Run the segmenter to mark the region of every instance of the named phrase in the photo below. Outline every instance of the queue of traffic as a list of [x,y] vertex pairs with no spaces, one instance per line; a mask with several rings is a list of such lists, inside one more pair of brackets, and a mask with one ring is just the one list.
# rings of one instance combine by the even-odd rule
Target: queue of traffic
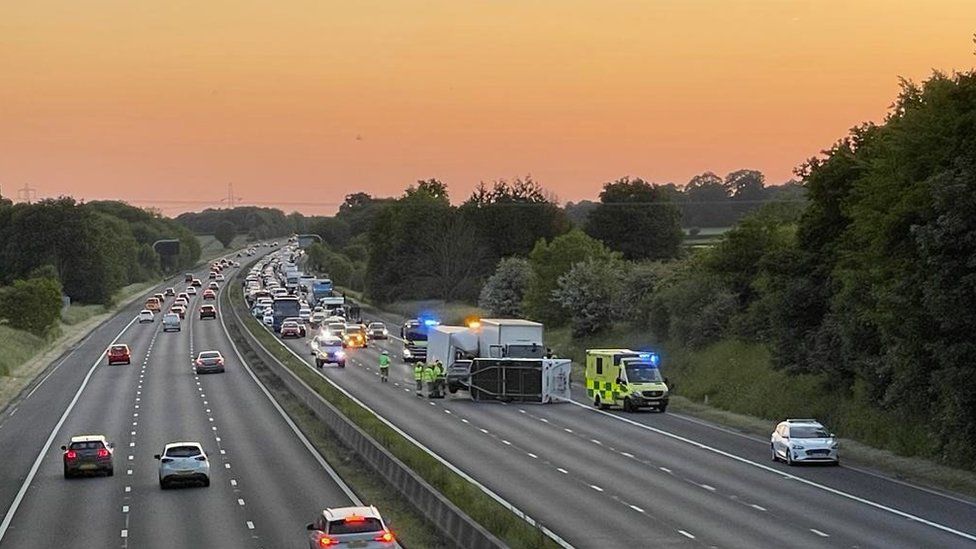
[[[225,272],[241,265],[228,256],[211,263],[207,284],[189,272],[183,277],[187,287],[181,292],[171,287],[146,299],[144,307],[136,316],[136,323],[154,325],[159,319],[163,332],[181,332],[192,302],[199,297],[198,315],[200,320],[216,320],[218,316],[217,297],[228,277]],[[309,547],[396,547],[396,538],[377,509],[371,506],[325,508],[306,528]],[[208,454],[200,441],[174,441],[166,444],[154,457],[158,462],[158,481],[160,489],[190,486],[209,487],[211,482],[211,466]],[[115,476],[115,446],[104,434],[79,434],[70,437],[68,442],[60,448],[64,479],[94,475]],[[280,316],[277,325],[271,319],[269,326],[274,325],[284,337],[306,337],[306,321],[314,322],[317,327],[343,322],[343,345],[366,347],[366,327],[345,329],[345,319],[338,314],[322,318],[321,311],[299,304],[297,299],[288,303],[296,316]],[[192,362],[188,374],[224,373],[228,364],[218,350],[200,350]],[[115,342],[105,351],[107,366],[129,365],[136,359],[127,343]],[[236,257],[253,256],[258,252],[255,247],[238,253]],[[276,248],[278,242],[256,245]],[[333,354],[337,359],[343,355]]]

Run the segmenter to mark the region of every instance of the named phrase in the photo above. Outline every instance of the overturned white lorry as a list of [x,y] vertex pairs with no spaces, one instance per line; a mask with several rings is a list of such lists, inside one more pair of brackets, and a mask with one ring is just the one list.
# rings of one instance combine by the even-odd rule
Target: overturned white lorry
[[465,390],[473,400],[491,400],[545,403],[570,399],[571,360],[546,358],[546,349],[543,342],[543,324],[521,319],[483,319],[467,327],[440,325],[432,328],[428,335],[427,362],[439,360],[446,366],[448,391],[453,394]]

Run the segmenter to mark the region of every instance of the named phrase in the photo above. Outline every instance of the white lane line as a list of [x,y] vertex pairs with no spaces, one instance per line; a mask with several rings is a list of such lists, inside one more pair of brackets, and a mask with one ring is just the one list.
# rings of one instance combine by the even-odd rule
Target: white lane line
[[527,455],[532,458],[534,459],[538,459],[538,457],[536,454],[529,452],[528,451]]
[[699,484],[699,486],[706,490],[713,492],[717,490],[713,487],[709,485],[705,484]]
[[594,439],[590,439],[590,443],[591,442],[598,445],[603,445],[601,444],[603,443],[598,440]]
[[470,422],[466,419],[462,418],[461,421],[463,423],[469,424],[468,423]]
[[690,539],[696,539],[694,535],[686,531],[682,530],[678,530],[679,533],[684,536]]
[[253,530],[255,527],[253,522],[251,521],[247,521],[246,524],[249,529]]
[[[13,501],[4,516],[3,520],[0,524],[0,540],[1,542],[7,530],[42,462],[62,426],[73,409],[96,369],[104,358],[107,351],[107,347],[90,368],[77,391],[57,423],[52,430],[49,436],[34,462]],[[130,321],[113,339],[109,345],[116,343],[125,331],[136,321],[137,317],[133,317]]]
[[506,445],[511,446],[511,442],[503,439],[501,442]]
[[564,428],[563,430],[568,433],[573,433],[573,430],[569,428]]
[[121,532],[121,538],[127,538],[128,536],[128,530],[126,529],[122,529]]
[[633,459],[635,459],[635,457],[633,454],[626,452],[621,452],[621,455],[628,458]]
[[815,534],[819,536],[824,538],[829,537],[829,535],[823,532],[816,529],[811,528],[810,531]]
[[130,469],[127,470],[127,475],[132,475],[133,473],[134,472]]
[[128,513],[129,511],[129,506],[127,505],[123,505],[122,508],[122,512],[124,513]]
[[489,431],[483,428],[479,428],[480,431],[485,434],[489,434]]
[[660,470],[666,473],[671,474],[672,474],[672,471],[668,468],[661,466],[663,467],[659,467]]
[[127,493],[131,492],[131,486],[125,486],[124,491]]
[[[231,347],[250,377],[254,381],[271,403],[276,410],[313,457],[354,504],[361,506],[363,502],[327,462],[297,426],[273,397],[266,387],[257,377],[248,365],[230,336],[222,316],[220,316],[220,323],[223,330]],[[232,486],[237,486],[237,480],[231,479]],[[218,436],[216,441],[221,442]]]
[[18,409],[16,406],[9,414],[9,416],[13,416],[18,410]]
[[597,413],[605,416],[663,436],[667,437],[739,462],[798,482],[817,489],[860,503],[891,514],[917,522],[971,541],[976,541],[976,535],[961,531],[950,527],[897,509],[871,500],[800,477],[705,444],[670,432],[601,410],[567,399],[566,402],[592,413]]
[[565,469],[561,468],[557,468],[556,470],[564,474],[568,474],[568,471]]
[[237,501],[240,506],[245,506],[245,503],[243,499],[239,498],[238,499]]
[[591,488],[599,492],[604,492],[604,489],[596,485],[591,485],[593,484],[589,485]]
[[644,509],[641,508],[635,505],[629,505],[630,508],[640,513],[645,513]]

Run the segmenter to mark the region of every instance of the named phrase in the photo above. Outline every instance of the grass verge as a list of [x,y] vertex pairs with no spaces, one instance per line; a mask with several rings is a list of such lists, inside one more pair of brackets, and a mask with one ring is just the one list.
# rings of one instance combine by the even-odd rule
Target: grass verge
[[[675,345],[662,345],[663,366],[676,394],[672,397],[670,409],[764,439],[768,438],[776,423],[787,417],[816,417],[842,436],[843,455],[846,462],[872,468],[896,478],[935,488],[950,490],[976,497],[976,473],[944,466],[923,457],[930,445],[925,431],[909,418],[896,418],[867,404],[861,388],[831,389],[824,376],[790,375],[772,368],[768,350],[760,345],[727,339],[700,350],[688,350]],[[605,333],[581,339],[573,339],[568,328],[547,329],[547,340],[558,355],[573,359],[574,379],[582,380],[585,348],[640,348],[648,346],[652,340],[647,331],[619,323]]]
[[485,313],[482,309],[468,304],[455,302],[448,302],[441,300],[419,300],[417,301],[405,301],[397,302],[384,306],[384,310],[408,318],[415,318],[421,313],[431,313],[444,324],[455,325],[463,325],[466,318],[471,317],[481,318],[485,317]]
[[237,308],[253,334],[279,361],[373,438],[472,518],[511,547],[518,548],[554,548],[559,546],[541,532],[507,510],[476,487],[463,479],[382,422],[371,413],[344,395],[310,369],[307,364],[294,356],[248,314],[241,295],[234,292],[229,295],[233,306]]
[[15,329],[0,323],[0,347],[3,351],[0,355],[0,376],[6,376],[18,366],[28,360],[42,349],[46,343],[44,339],[24,331]]

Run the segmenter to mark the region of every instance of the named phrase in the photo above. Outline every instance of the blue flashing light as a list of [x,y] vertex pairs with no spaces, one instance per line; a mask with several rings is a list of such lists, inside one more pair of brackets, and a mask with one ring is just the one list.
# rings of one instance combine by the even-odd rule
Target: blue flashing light
[[659,365],[660,359],[659,355],[656,353],[648,352],[644,352],[639,354],[639,358],[644,360],[648,360],[651,364],[655,366]]
[[439,323],[440,322],[434,319],[424,319],[424,324],[429,327],[438,325]]

